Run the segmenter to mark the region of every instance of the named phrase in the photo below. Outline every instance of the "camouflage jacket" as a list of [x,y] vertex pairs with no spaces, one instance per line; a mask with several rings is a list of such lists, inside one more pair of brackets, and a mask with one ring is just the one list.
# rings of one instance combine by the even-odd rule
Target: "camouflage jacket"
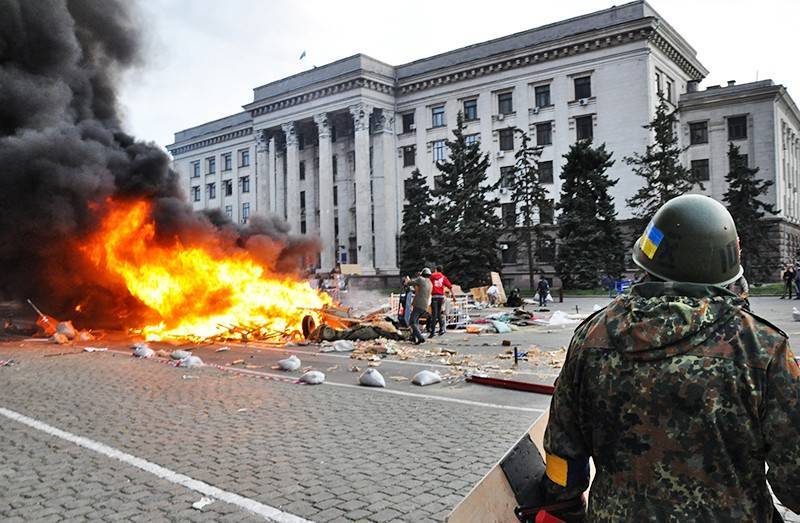
[[591,456],[597,471],[589,492],[588,521],[772,521],[773,504],[766,480],[784,505],[800,513],[800,372],[784,333],[749,312],[740,298],[720,287],[689,284],[648,282],[637,285],[577,327],[553,397],[545,441],[547,468],[545,486],[549,503],[572,499],[588,488],[588,460]]

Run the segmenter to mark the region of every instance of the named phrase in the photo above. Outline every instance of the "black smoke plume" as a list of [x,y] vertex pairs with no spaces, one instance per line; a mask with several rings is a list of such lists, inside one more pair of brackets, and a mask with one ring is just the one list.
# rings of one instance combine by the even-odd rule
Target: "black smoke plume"
[[247,248],[280,272],[297,270],[299,256],[309,253],[310,243],[290,237],[286,225],[274,219],[256,219],[247,227],[237,226],[218,213],[208,215],[193,213],[180,191],[175,173],[170,170],[169,159],[155,144],[135,140],[121,129],[116,92],[117,80],[126,69],[142,64],[136,13],[128,0],[0,0],[0,299],[33,298],[52,313],[63,314],[80,303],[91,306],[83,311],[87,320],[132,315],[137,307],[136,300],[116,293],[84,266],[85,262],[76,255],[75,245],[97,227],[97,213],[92,211],[108,199],[145,198],[151,201],[159,238],[192,238],[198,235],[216,235],[232,249]]

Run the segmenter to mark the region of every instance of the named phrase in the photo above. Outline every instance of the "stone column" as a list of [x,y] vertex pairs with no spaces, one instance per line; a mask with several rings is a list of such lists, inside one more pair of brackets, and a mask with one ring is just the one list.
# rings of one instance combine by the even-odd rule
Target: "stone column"
[[314,116],[314,120],[318,128],[319,182],[319,201],[320,219],[319,228],[322,247],[321,254],[321,271],[328,272],[334,267],[336,259],[336,249],[334,233],[333,196],[333,181],[331,139],[331,130],[327,113],[322,113]]
[[269,141],[266,129],[256,130],[256,150],[255,177],[254,183],[255,191],[255,206],[254,213],[265,215],[269,210],[270,171],[269,156]]
[[356,234],[358,261],[362,274],[367,275],[375,274],[373,255],[372,218],[369,155],[369,118],[373,108],[369,104],[359,103],[348,107],[354,119],[355,137],[355,176]]
[[300,212],[299,179],[298,146],[295,123],[293,122],[282,124],[282,129],[286,137],[286,152],[285,156],[286,166],[286,218],[291,230],[292,234],[300,234]]
[[271,213],[275,214],[279,214],[277,200],[277,183],[278,173],[276,155],[276,141],[273,135],[269,140],[267,152],[268,172],[269,179],[268,188],[269,193],[268,198],[268,208]]
[[375,210],[376,236],[376,266],[382,273],[391,274],[398,274],[397,259],[398,210],[397,165],[397,154],[395,130],[395,112],[383,108],[378,124],[378,134],[381,142],[380,157],[376,158],[374,166],[375,178],[381,177],[380,183],[376,184],[374,199],[376,203]]

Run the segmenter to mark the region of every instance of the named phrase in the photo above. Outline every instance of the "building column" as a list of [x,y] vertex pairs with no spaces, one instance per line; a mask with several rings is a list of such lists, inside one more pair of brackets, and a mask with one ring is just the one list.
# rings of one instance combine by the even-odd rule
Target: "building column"
[[314,116],[314,121],[318,128],[319,182],[319,204],[320,218],[319,229],[321,241],[321,271],[328,272],[334,268],[336,260],[336,250],[334,230],[333,198],[333,178],[332,165],[331,130],[327,113],[322,113]]
[[277,195],[277,183],[278,173],[276,157],[276,141],[273,135],[269,140],[267,148],[267,157],[269,182],[268,185],[268,208],[270,212],[277,215],[278,214]]
[[295,124],[294,122],[282,123],[282,129],[286,137],[286,152],[285,156],[286,168],[286,196],[285,200],[286,218],[291,230],[292,234],[300,234],[300,213],[299,180],[298,145]]
[[372,208],[370,178],[370,167],[369,120],[372,108],[369,104],[359,103],[348,107],[354,119],[355,139],[355,175],[356,233],[358,263],[362,274],[367,275],[375,274],[373,253],[372,218]]
[[[378,134],[381,142],[380,157],[374,159],[375,163],[376,185],[373,196],[376,202],[375,209],[375,218],[376,226],[381,231],[381,235],[376,235],[376,265],[382,274],[398,274],[397,259],[397,245],[398,223],[397,154],[395,130],[395,112],[383,108],[378,124]],[[376,180],[380,176],[382,180]]]
[[256,158],[254,174],[255,199],[255,206],[254,213],[265,215],[269,209],[270,166],[269,161],[269,142],[266,129],[256,130]]

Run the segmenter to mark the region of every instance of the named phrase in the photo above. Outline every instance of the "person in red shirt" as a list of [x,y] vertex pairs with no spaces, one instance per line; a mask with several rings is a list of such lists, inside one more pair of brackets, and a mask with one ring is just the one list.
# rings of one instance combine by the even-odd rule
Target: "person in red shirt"
[[444,312],[445,288],[452,290],[452,285],[448,278],[442,272],[442,265],[437,265],[434,273],[429,276],[432,283],[431,312],[431,319],[428,329],[429,337],[434,337],[437,324],[439,325],[439,329],[438,334],[442,336],[445,332],[446,322]]

